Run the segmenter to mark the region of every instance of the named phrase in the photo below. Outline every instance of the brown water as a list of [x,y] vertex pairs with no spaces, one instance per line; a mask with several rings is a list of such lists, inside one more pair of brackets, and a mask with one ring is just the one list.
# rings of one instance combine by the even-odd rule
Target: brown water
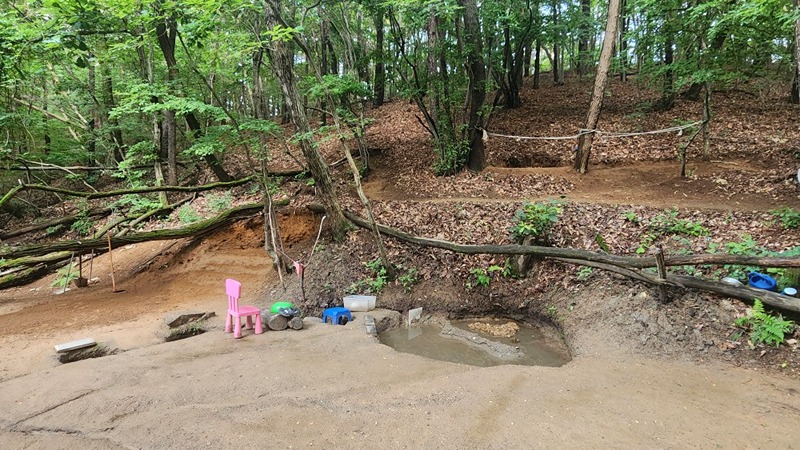
[[385,331],[379,335],[380,342],[401,352],[414,354],[432,359],[484,367],[508,364],[559,367],[571,360],[568,349],[561,339],[550,337],[539,328],[522,322],[516,322],[520,328],[515,337],[519,342],[515,342],[510,338],[497,337],[469,329],[468,324],[478,322],[505,323],[506,321],[495,322],[491,319],[472,319],[451,322],[453,326],[473,332],[478,336],[498,342],[518,347],[522,350],[523,356],[516,358],[501,358],[493,355],[483,348],[477,347],[466,342],[440,336],[442,326],[431,324],[413,325],[410,329],[403,326]]

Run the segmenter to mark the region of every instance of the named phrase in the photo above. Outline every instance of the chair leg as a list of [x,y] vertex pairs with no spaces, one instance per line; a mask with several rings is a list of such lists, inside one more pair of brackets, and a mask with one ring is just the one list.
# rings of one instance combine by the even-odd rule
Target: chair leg
[[246,329],[253,329],[253,323],[252,316],[248,315],[246,318]]
[[225,333],[230,333],[232,330],[232,316],[229,314],[226,315],[225,328]]
[[242,337],[242,330],[241,317],[237,316],[235,319],[234,336],[235,340]]
[[260,313],[255,316],[256,317],[255,322],[255,334],[262,334],[263,332],[261,315]]

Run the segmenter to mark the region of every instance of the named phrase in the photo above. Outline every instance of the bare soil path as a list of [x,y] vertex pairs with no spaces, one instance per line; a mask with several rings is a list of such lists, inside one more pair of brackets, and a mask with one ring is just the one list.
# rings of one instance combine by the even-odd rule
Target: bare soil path
[[1,383],[0,438],[6,448],[225,448],[236,442],[249,447],[280,448],[593,448],[792,448],[797,445],[794,430],[800,417],[800,399],[795,382],[746,370],[660,361],[609,354],[580,357],[560,368],[509,366],[480,368],[436,361],[396,352],[364,334],[360,319],[344,327],[315,324],[300,332],[269,332],[261,336],[248,335],[237,341],[222,332],[219,319],[213,331],[191,339],[133,349],[121,354],[54,367]]

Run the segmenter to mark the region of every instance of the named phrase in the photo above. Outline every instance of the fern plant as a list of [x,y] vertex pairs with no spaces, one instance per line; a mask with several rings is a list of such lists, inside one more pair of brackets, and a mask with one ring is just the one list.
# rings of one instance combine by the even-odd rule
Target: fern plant
[[748,329],[750,333],[750,339],[753,344],[763,343],[771,346],[773,343],[777,349],[785,340],[785,336],[794,330],[794,324],[792,321],[784,320],[780,314],[774,316],[766,312],[761,299],[755,299],[751,314],[737,319],[735,325],[742,328]]

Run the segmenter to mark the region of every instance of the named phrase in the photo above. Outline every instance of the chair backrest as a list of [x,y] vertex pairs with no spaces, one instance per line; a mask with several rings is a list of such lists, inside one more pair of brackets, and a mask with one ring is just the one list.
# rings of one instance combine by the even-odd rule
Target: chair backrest
[[241,283],[233,279],[226,279],[225,283],[226,285],[226,291],[228,298],[228,309],[234,311],[238,311],[238,301],[240,297],[241,289]]

